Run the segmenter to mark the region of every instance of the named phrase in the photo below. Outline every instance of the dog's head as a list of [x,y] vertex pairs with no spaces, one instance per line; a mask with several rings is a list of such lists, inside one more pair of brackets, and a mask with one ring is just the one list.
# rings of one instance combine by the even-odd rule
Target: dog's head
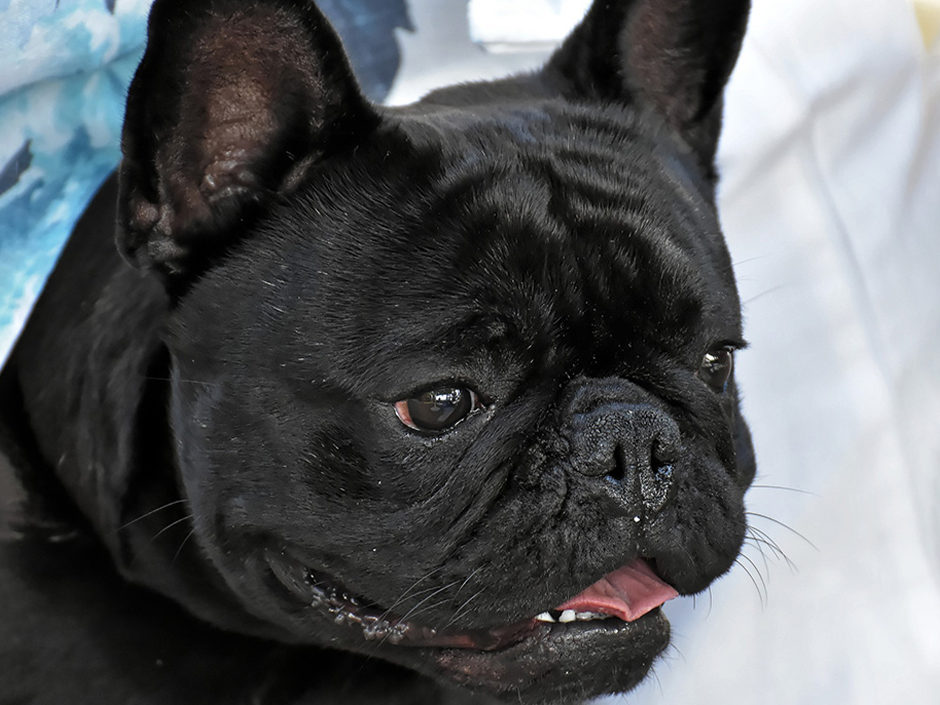
[[[673,0],[598,2],[541,73],[438,91],[413,107],[374,108],[360,94],[335,34],[312,4],[299,0],[156,0],[147,52],[130,91],[122,162],[119,242],[128,257],[164,280],[175,300],[165,341],[171,358],[171,417],[181,485],[194,516],[194,539],[246,612],[285,639],[371,654],[480,690],[528,702],[625,690],[640,680],[668,641],[668,624],[657,607],[672,595],[697,593],[732,565],[745,534],[743,495],[755,472],[748,433],[738,409],[731,361],[742,342],[739,299],[715,210],[713,164],[721,113],[721,94],[742,40],[748,2]],[[225,626],[242,628],[235,612]]]

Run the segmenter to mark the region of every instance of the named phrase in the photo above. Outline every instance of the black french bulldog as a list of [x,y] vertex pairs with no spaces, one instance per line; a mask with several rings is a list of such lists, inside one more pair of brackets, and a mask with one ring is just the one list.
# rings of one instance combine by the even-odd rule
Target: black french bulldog
[[739,52],[749,7],[747,0],[599,0],[541,72],[440,90],[403,109],[372,106],[360,94],[337,36],[314,5],[304,0],[156,0],[150,19],[148,48],[129,92],[121,164],[76,228],[0,380],[6,441],[26,507],[3,535],[1,683],[6,703],[395,703],[476,702],[570,703],[635,686],[669,642],[669,625],[658,606],[675,595],[699,593],[733,564],[746,531],[743,496],[755,472],[748,430],[739,412],[731,360],[743,343],[739,298],[716,214],[714,157],[721,123],[722,91]]

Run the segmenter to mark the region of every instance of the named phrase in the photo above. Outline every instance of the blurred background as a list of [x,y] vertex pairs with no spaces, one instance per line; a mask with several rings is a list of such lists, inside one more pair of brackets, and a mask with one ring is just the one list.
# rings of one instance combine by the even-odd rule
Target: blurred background
[[[738,376],[758,455],[759,475],[748,496],[752,537],[738,565],[706,594],[667,604],[676,643],[640,690],[604,703],[669,704],[940,703],[940,39],[940,2],[930,0],[756,0],[743,52],[727,93],[725,129],[720,150],[720,209],[745,306],[748,349],[738,357]],[[150,0],[0,0],[0,360],[6,355],[82,207],[117,161],[124,90],[141,55]],[[436,86],[534,68],[585,12],[583,0],[319,0],[346,41],[363,87],[374,101],[407,103]]]

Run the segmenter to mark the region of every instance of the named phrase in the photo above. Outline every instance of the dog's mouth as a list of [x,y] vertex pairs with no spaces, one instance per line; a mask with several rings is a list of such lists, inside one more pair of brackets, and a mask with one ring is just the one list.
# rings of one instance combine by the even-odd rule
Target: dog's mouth
[[647,561],[639,558],[608,574],[556,607],[505,626],[488,629],[458,631],[428,627],[409,620],[407,614],[400,616],[349,593],[328,579],[288,555],[268,551],[265,558],[277,580],[296,598],[310,607],[327,615],[337,624],[360,630],[364,639],[404,646],[468,649],[483,651],[496,651],[517,643],[538,631],[541,625],[549,626],[552,632],[601,628],[608,630],[612,624],[634,622],[679,595],[677,591],[658,576]]

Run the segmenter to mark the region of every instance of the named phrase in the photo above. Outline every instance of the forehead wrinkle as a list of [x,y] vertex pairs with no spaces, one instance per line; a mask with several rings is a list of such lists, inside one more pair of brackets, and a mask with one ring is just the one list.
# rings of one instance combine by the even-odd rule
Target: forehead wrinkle
[[[556,336],[561,328],[582,324],[596,314],[622,318],[617,327],[667,333],[688,324],[690,312],[700,311],[710,300],[708,283],[691,263],[691,255],[710,245],[697,241],[702,217],[667,209],[669,205],[649,200],[653,183],[665,184],[658,159],[637,159],[633,150],[616,149],[629,143],[657,141],[614,118],[563,115],[560,126],[542,122],[525,131],[499,129],[498,121],[475,123],[472,136],[463,135],[455,144],[473,147],[459,156],[446,160],[439,184],[444,187],[439,199],[460,210],[451,224],[467,232],[465,253],[455,261],[474,264],[477,274],[471,284],[485,294],[488,283],[499,289],[500,305],[508,305],[520,333]],[[611,314],[611,297],[623,297],[627,306]],[[499,150],[489,140],[499,132]],[[710,210],[710,204],[703,202],[694,208]],[[538,140],[527,139],[532,132],[538,132]],[[684,202],[681,212],[693,206]]]
[[[489,273],[504,269],[517,297],[522,284],[526,294],[538,292],[553,294],[550,298],[564,302],[565,318],[578,318],[609,305],[611,293],[644,298],[653,297],[666,302],[702,302],[707,286],[690,260],[690,253],[671,237],[669,230],[640,192],[631,197],[632,189],[621,191],[613,181],[588,184],[565,180],[557,172],[558,162],[530,160],[523,174],[488,182],[476,195],[472,210],[481,233],[476,258]],[[594,200],[597,193],[616,205],[602,204],[581,219],[562,217],[563,205],[579,198]],[[511,275],[525,272],[526,276],[521,281]],[[545,296],[537,297],[539,306],[545,306]],[[652,273],[662,266],[659,278]],[[508,199],[513,207],[503,209]],[[598,305],[588,305],[593,298]]]

